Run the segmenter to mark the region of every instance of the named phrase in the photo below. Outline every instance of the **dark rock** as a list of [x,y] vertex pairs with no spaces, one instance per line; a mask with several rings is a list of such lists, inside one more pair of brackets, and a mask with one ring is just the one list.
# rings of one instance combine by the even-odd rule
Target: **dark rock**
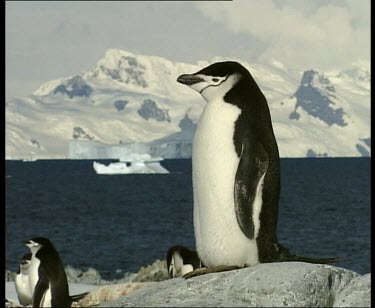
[[180,120],[179,125],[182,131],[188,130],[195,131],[197,125],[192,121],[188,115],[189,114],[185,114],[184,118]]
[[290,119],[298,119],[296,113],[297,108],[300,107],[312,116],[318,118],[328,125],[332,125],[334,124],[343,127],[347,125],[343,118],[345,114],[342,108],[336,108],[332,107],[336,104],[332,101],[336,98],[335,93],[335,88],[326,77],[313,70],[304,71],[300,86],[294,95],[296,97],[297,101],[295,109],[290,115]]
[[157,106],[156,102],[150,99],[145,99],[141,107],[138,111],[138,114],[143,118],[147,120],[151,118],[151,119],[155,119],[157,121],[164,121],[171,122],[171,119],[169,115],[168,109],[162,109]]
[[75,76],[67,81],[65,84],[62,84],[56,87],[53,93],[56,94],[56,93],[60,93],[65,94],[69,96],[69,98],[77,97],[81,97],[83,96],[88,97],[93,91],[93,90],[90,86],[85,83],[81,76]]
[[36,145],[39,149],[40,147],[40,146],[39,142],[35,139],[30,139],[31,144]]
[[115,80],[119,80],[120,82],[121,78],[121,77],[118,70],[116,69],[110,69],[103,66],[101,66],[101,69],[108,75],[113,79]]
[[118,100],[114,102],[114,105],[117,110],[120,111],[124,110],[124,109],[129,102],[125,100]]
[[91,136],[87,133],[80,127],[74,127],[73,130],[73,139],[78,139],[78,138],[91,140],[95,138]]
[[362,141],[369,147],[371,146],[371,138],[370,137],[368,138],[359,139]]
[[300,114],[296,111],[294,111],[289,115],[289,119],[293,119],[298,120],[300,118]]
[[137,62],[136,58],[128,56],[124,56],[119,59],[117,64],[117,68],[113,69],[108,68],[102,65],[100,68],[102,71],[113,79],[120,82],[140,86],[145,89],[148,85],[144,77],[144,73],[146,69],[146,67],[142,65]]
[[369,151],[362,146],[363,145],[357,144],[356,143],[356,147],[358,151],[361,155],[363,157],[369,157],[370,155]]

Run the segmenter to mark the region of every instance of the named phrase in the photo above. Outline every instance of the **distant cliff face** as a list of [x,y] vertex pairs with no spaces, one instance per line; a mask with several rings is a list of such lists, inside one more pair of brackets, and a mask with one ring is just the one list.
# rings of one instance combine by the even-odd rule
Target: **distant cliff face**
[[330,126],[335,124],[342,127],[347,125],[344,119],[344,112],[343,108],[335,108],[335,102],[337,99],[335,95],[335,88],[325,76],[313,70],[309,70],[304,72],[300,85],[294,96],[297,100],[294,111],[290,115],[288,118],[298,120],[300,116],[297,110],[301,108],[307,112],[308,114],[321,120],[325,123]]

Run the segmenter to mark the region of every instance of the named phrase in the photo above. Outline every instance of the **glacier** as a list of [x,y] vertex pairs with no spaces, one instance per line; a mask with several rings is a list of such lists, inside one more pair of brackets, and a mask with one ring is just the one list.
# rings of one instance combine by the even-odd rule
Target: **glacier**
[[240,62],[249,70],[267,98],[281,157],[355,157],[371,155],[370,120],[370,69],[358,63],[341,70],[321,72],[309,67],[304,71],[290,70],[277,60],[261,63],[248,63],[240,59],[228,59],[220,57],[192,64],[172,61],[160,57],[141,55],[118,49],[108,49],[102,58],[89,70],[48,82],[26,97],[16,97],[6,101],[6,159],[22,159],[30,157],[41,159],[117,159],[130,153],[141,153],[164,158],[190,158],[194,131],[206,102],[198,95],[175,81],[180,74],[195,72],[213,62],[232,60]]

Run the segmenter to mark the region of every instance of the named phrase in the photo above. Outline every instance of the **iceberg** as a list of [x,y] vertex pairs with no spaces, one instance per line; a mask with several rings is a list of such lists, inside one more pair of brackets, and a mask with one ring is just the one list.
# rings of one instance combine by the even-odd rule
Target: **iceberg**
[[148,153],[140,154],[136,153],[132,153],[127,156],[119,158],[119,162],[110,163],[109,165],[102,164],[98,162],[94,161],[92,166],[97,174],[142,174],[169,173],[168,170],[161,166],[160,162],[164,159],[160,157],[152,157]]
[[35,157],[28,157],[21,160],[24,162],[32,162],[37,161],[37,158]]

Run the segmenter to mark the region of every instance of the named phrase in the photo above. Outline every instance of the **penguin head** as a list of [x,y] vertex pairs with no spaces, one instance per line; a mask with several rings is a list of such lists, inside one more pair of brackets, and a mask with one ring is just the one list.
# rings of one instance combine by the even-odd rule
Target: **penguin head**
[[36,237],[29,240],[24,241],[25,245],[31,250],[31,252],[35,254],[38,251],[43,247],[53,247],[51,242],[46,238],[40,237]]
[[210,101],[222,97],[231,89],[243,78],[250,73],[242,65],[237,62],[231,61],[227,61],[225,62],[218,62],[208,66],[197,72],[192,74],[184,74],[178,77],[177,81],[190,87],[200,93],[206,101]]
[[168,273],[170,278],[181,276],[181,270],[184,264],[184,260],[183,260],[181,255],[179,251],[175,249],[176,250],[171,251],[168,258],[167,259]]
[[20,265],[21,263],[21,265],[25,265],[30,264],[32,255],[31,253],[26,253],[21,259]]
[[32,254],[31,253],[27,253],[21,258],[20,265],[20,271],[19,271],[16,273],[22,272],[23,274],[27,274],[28,269],[31,263],[31,258]]

